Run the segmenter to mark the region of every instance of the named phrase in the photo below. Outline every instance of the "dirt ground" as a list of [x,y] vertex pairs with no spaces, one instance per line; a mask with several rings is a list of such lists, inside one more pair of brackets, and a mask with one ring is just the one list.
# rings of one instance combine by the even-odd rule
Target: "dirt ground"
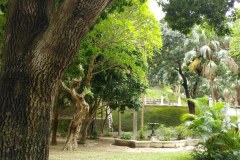
[[[97,140],[88,140],[87,139],[86,144],[79,144],[78,149],[83,149],[94,148],[94,150],[99,151],[103,151],[116,152],[114,151],[121,152],[175,152],[186,151],[190,151],[194,148],[192,147],[173,148],[131,148],[124,146],[118,146],[114,145],[114,138],[107,138],[103,137]],[[56,146],[50,146],[50,155],[52,150],[54,152],[62,149],[66,140],[67,139],[58,139],[58,145]]]
[[160,160],[158,159],[165,160],[192,160],[190,156],[189,151],[193,149],[193,148],[188,147],[180,148],[131,148],[123,146],[118,146],[114,145],[114,138],[101,138],[97,140],[87,140],[86,144],[79,144],[78,149],[77,149],[73,151],[62,151],[62,149],[65,143],[66,139],[58,139],[58,145],[54,146],[50,145],[50,152],[49,159],[52,160],[83,160],[81,159],[88,160]]

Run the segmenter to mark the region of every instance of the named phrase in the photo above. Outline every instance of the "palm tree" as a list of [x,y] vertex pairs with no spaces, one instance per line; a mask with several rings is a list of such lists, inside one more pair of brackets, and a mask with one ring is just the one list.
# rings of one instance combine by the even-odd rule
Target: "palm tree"
[[[217,99],[216,95],[217,90],[216,85],[215,85],[217,81],[224,81],[223,77],[228,77],[228,80],[230,80],[232,76],[236,75],[238,72],[238,66],[234,60],[230,55],[227,50],[228,48],[229,50],[228,39],[226,38],[221,41],[217,41],[213,40],[206,44],[199,47],[197,47],[193,50],[185,54],[185,62],[188,66],[190,71],[195,72],[201,72],[205,77],[208,80],[213,101]],[[225,93],[223,92],[226,96],[227,91],[225,86],[224,90],[225,88]],[[204,34],[204,32],[201,33]]]

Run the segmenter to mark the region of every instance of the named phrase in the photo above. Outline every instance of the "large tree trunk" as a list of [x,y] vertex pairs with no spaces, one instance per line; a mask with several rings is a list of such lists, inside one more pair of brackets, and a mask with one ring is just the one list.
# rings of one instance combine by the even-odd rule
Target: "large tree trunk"
[[57,145],[57,136],[58,122],[59,113],[58,112],[58,105],[54,106],[53,116],[52,125],[52,134],[51,145]]
[[69,131],[68,134],[66,144],[63,149],[64,150],[69,150],[67,151],[75,150],[78,146],[77,141],[80,131],[81,125],[85,116],[88,112],[89,107],[85,107],[83,108],[82,108],[76,111],[76,114],[74,115],[69,127]]
[[93,118],[85,118],[84,123],[82,126],[81,130],[81,134],[82,134],[80,139],[80,143],[83,144],[85,144],[88,133],[88,130],[90,125],[93,121]]
[[74,56],[84,36],[88,33],[89,29],[95,21],[97,17],[111,0],[86,0],[78,1],[74,0],[70,1],[64,0],[58,10],[55,7],[54,0],[8,0],[8,14],[6,26],[4,47],[3,64],[0,80],[0,160],[10,160],[37,159],[44,160],[48,159],[48,154],[50,126],[50,113],[58,81]]
[[77,139],[79,135],[81,126],[83,121],[86,117],[89,112],[89,105],[85,100],[86,93],[85,90],[80,94],[79,94],[75,91],[81,86],[79,85],[74,85],[80,83],[81,85],[82,79],[83,78],[78,78],[80,79],[74,79],[71,84],[72,88],[67,87],[62,81],[62,86],[64,90],[70,94],[71,94],[72,99],[76,109],[71,122],[69,126],[69,129],[66,144],[63,149],[64,150],[74,150],[76,149],[78,145],[77,143]]
[[82,136],[81,134],[80,142],[81,144],[85,144],[88,133],[88,130],[90,125],[93,121],[97,111],[100,105],[101,101],[101,99],[95,98],[93,103],[95,104],[90,105],[90,110],[88,114],[84,120],[84,124],[82,125],[81,132]]

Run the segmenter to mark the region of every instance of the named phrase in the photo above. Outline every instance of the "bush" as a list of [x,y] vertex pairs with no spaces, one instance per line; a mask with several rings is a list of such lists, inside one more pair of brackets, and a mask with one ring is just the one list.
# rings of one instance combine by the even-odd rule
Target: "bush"
[[145,134],[145,133],[148,129],[148,126],[143,126],[143,127],[139,132],[139,139],[141,140],[145,140],[146,139]]
[[110,132],[106,132],[102,135],[105,137],[111,137],[112,135],[112,133]]
[[159,140],[160,140],[168,141],[175,137],[175,132],[174,128],[170,126],[171,127],[165,127],[165,125],[161,124],[160,127],[159,126],[157,130],[161,133],[160,134]]
[[58,130],[57,128],[58,134],[59,132],[61,137],[66,137],[68,133],[68,130],[71,120],[59,120],[58,125]]
[[212,136],[207,139],[206,142],[200,143],[197,148],[192,154],[193,158],[197,160],[240,160],[240,138],[238,134],[233,129],[232,131],[224,132],[222,132],[218,134]]
[[132,135],[129,133],[123,133],[120,138],[120,139],[131,140],[132,139]]
[[193,132],[194,132],[202,137],[205,137],[206,140],[200,143],[199,144],[196,149],[192,154],[195,160],[240,160],[240,140],[239,133],[236,132],[234,123],[224,121],[224,109],[225,103],[217,103],[213,106],[209,108],[207,99],[199,99],[194,103],[199,110],[199,114],[195,116],[191,123],[189,127],[191,128]]
[[175,132],[175,137],[176,135],[177,140],[181,140],[186,138],[186,137],[191,135],[192,133],[190,129],[184,124],[180,124],[182,125],[177,126],[174,128]]
[[98,133],[95,131],[91,133],[90,138],[91,139],[98,139],[99,137],[98,138]]

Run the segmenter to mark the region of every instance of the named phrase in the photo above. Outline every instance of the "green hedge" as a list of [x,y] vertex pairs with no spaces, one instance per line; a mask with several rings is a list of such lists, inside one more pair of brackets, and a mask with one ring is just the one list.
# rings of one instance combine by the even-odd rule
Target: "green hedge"
[[[148,106],[144,108],[144,125],[148,125],[149,122],[155,122],[160,124],[164,124],[167,126],[176,126],[180,124],[181,124],[181,122],[180,118],[183,114],[188,113],[188,109],[187,107],[171,106]],[[133,118],[132,120],[133,114],[132,116],[133,111],[129,109],[122,114],[122,130],[125,131],[132,131],[132,130]],[[115,131],[117,131],[118,127],[118,113],[117,111],[113,111],[113,123]],[[141,109],[138,114],[138,129],[140,129],[141,117]]]

